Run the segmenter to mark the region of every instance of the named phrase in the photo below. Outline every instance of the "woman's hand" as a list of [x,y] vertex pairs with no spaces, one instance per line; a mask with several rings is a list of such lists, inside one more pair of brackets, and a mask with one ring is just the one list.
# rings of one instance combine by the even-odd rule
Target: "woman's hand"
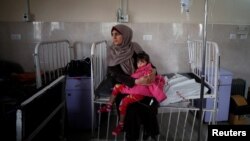
[[140,85],[149,85],[155,80],[156,70],[154,69],[153,68],[152,73],[149,74],[149,75],[141,77],[135,80],[135,84]]

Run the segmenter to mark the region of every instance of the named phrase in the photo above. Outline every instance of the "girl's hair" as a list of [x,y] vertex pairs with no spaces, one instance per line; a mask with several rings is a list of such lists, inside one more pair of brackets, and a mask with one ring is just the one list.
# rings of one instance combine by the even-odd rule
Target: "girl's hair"
[[141,60],[145,60],[148,64],[150,62],[150,58],[149,55],[144,52],[140,53],[138,53],[137,56],[137,61]]

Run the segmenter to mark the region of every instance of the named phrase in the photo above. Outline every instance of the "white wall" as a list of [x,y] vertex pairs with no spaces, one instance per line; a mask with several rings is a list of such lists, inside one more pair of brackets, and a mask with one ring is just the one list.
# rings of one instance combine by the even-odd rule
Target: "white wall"
[[[116,22],[116,11],[120,5],[120,0],[30,0],[30,6],[31,12],[35,17],[35,21],[50,21],[73,22]],[[135,23],[145,22],[154,23],[179,22],[198,23],[202,22],[204,18],[204,0],[191,0],[192,2],[189,19],[184,15],[186,14],[181,14],[180,7],[180,0],[128,0],[128,11],[130,22]],[[249,12],[250,6],[250,0],[208,0],[209,4],[208,22],[218,24],[250,24],[250,16]],[[26,0],[1,0],[0,11],[0,21],[23,21],[23,15],[25,11]]]
[[[110,40],[110,29],[112,25],[116,24],[116,10],[119,8],[120,0],[30,0],[31,12],[35,17],[35,22],[23,22],[23,16],[25,9],[26,0],[1,0],[0,9],[0,59],[6,59],[20,63],[24,67],[26,71],[32,71],[33,67],[33,58],[32,54],[35,43],[42,41],[60,39],[69,39],[73,44],[78,42],[82,43],[84,47],[89,47],[92,42],[105,39]],[[128,12],[130,19],[128,25],[132,27],[134,31],[134,40],[140,43],[146,51],[150,52],[153,60],[160,73],[179,72],[186,72],[189,68],[187,63],[186,42],[189,37],[192,39],[202,39],[201,32],[200,23],[203,23],[204,15],[204,0],[192,0],[192,4],[188,18],[185,14],[181,14],[180,5],[180,0],[128,0]],[[237,33],[238,25],[246,25],[250,34],[250,0],[208,0],[208,23],[210,23],[208,27],[208,39],[217,42],[219,46],[221,54],[221,66],[233,72],[235,78],[245,78],[250,85],[250,75],[248,70],[250,70],[249,54],[250,50],[249,46],[250,42],[249,33],[247,39],[241,39]],[[152,35],[153,39],[150,41],[143,40],[143,35]],[[21,35],[21,40],[16,40],[11,39],[11,35]],[[228,39],[231,33],[237,35],[236,39]],[[57,28],[52,28],[55,23],[61,26]]]

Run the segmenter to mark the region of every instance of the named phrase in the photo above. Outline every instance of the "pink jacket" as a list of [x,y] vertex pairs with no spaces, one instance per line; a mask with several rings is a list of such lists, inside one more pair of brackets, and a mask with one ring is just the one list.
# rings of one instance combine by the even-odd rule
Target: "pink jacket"
[[[147,86],[143,85],[135,85],[135,86],[131,88],[126,86],[121,92],[123,93],[130,94],[137,94],[146,96],[155,97],[159,103],[167,98],[165,92],[164,94],[163,89],[165,82],[165,81],[163,77],[159,75],[156,75],[155,81],[151,84]],[[150,74],[152,71],[152,65],[150,63],[145,66],[138,68],[131,76],[134,78],[139,78],[146,75]]]

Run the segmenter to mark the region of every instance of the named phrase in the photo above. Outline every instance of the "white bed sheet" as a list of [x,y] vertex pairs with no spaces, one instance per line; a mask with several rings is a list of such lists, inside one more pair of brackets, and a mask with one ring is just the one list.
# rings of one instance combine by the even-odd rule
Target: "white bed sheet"
[[[196,99],[200,97],[200,94],[201,84],[195,81],[195,79],[191,79],[187,77],[180,74],[175,74],[174,76],[169,79],[166,75],[165,77],[165,81],[168,82],[164,87],[164,91],[167,97],[167,99],[166,99],[160,103],[160,106],[166,106],[173,103],[181,102],[185,101],[186,102],[190,100],[191,99]],[[204,87],[204,93],[207,93],[209,89],[206,87]]]

